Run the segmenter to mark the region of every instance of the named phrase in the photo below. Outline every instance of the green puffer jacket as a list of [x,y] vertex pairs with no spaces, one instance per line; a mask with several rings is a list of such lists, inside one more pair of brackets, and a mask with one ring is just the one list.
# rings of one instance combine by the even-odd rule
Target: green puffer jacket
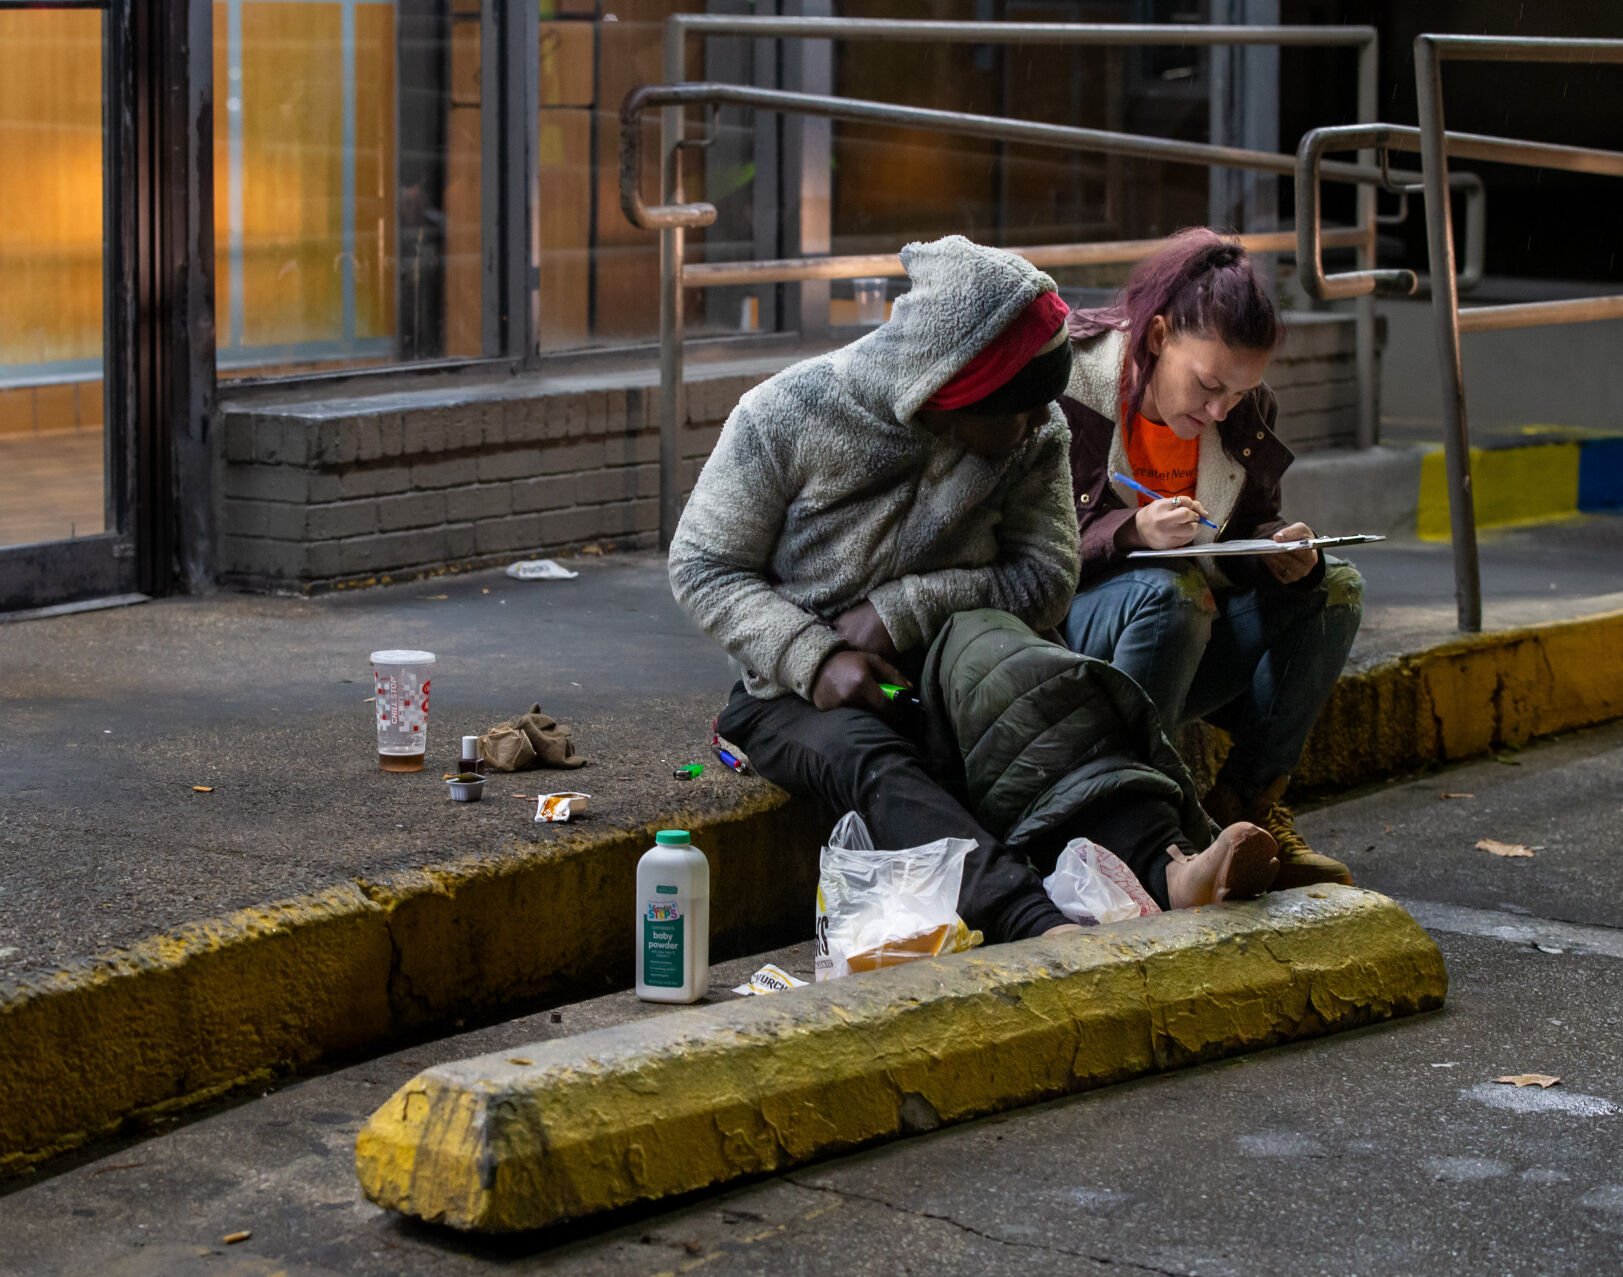
[[1012,850],[1028,853],[1034,841],[1063,825],[1086,831],[1088,811],[1128,793],[1159,794],[1178,808],[1180,825],[1195,847],[1207,846],[1216,832],[1198,802],[1191,776],[1164,734],[1154,706],[1133,680],[1103,661],[1079,655],[1039,637],[1017,618],[1000,610],[984,609],[954,614],[931,645],[921,682],[931,749],[938,757],[953,749],[963,762],[971,811]]

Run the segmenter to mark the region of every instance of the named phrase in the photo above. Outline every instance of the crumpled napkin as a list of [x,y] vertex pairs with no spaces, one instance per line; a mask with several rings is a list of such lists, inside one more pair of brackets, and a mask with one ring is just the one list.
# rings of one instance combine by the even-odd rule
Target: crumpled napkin
[[543,712],[537,702],[526,714],[490,728],[479,737],[479,753],[493,771],[512,772],[536,767],[577,768],[586,764],[587,760],[576,752],[569,726],[562,724]]

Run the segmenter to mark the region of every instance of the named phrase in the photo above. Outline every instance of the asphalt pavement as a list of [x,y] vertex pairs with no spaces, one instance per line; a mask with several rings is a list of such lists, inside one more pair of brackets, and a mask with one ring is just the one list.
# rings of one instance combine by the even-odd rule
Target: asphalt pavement
[[[574,787],[594,794],[588,829],[642,827],[673,812],[722,809],[759,782],[710,765],[697,781],[674,780],[674,766],[708,758],[709,725],[732,679],[726,658],[676,608],[657,554],[574,558],[578,580],[518,583],[497,570],[307,599],[221,594],[0,624],[0,989],[191,922],[341,884],[470,857],[497,857],[559,833],[531,821],[535,793]],[[1582,517],[1482,536],[1486,628],[1524,626],[1623,608],[1623,518]],[[1350,553],[1367,578],[1365,622],[1350,664],[1357,669],[1454,637],[1453,568],[1448,545],[1393,541]],[[440,777],[454,769],[459,737],[518,714],[534,703],[570,725],[590,765],[576,772],[521,773],[474,807],[449,803]],[[373,753],[368,652],[391,646],[436,651],[427,768],[417,775],[380,774]]]
[[[175,1123],[167,1133],[82,1154],[0,1197],[0,1274],[33,1277],[91,1272],[136,1277],[242,1274],[708,1273],[897,1274],[1136,1272],[1191,1274],[1601,1273],[1623,1266],[1623,908],[1617,898],[1616,831],[1623,808],[1623,724],[1366,790],[1302,814],[1301,828],[1318,846],[1352,863],[1362,885],[1397,896],[1440,942],[1451,973],[1448,1006],[1436,1014],[1150,1078],[932,1133],[669,1205],[509,1240],[479,1240],[389,1216],[361,1199],[352,1170],[353,1139],[365,1117],[399,1085],[430,1064],[665,1013],[621,994],[413,1047]],[[714,998],[753,969],[753,958],[717,967]],[[766,955],[809,977],[809,948]],[[1529,849],[1530,856],[1498,856],[1475,846],[1485,838]],[[1531,1073],[1560,1079],[1548,1088],[1496,1080]]]

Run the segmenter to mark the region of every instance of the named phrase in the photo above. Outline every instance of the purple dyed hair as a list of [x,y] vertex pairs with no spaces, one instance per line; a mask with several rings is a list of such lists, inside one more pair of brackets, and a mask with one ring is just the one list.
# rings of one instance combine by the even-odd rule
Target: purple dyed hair
[[1273,352],[1285,339],[1285,328],[1256,277],[1246,250],[1207,227],[1184,229],[1169,237],[1165,245],[1135,268],[1117,302],[1127,321],[1128,355],[1122,367],[1120,397],[1127,406],[1129,422],[1138,414],[1157,358],[1149,349],[1151,322],[1158,314],[1166,320],[1170,335],[1185,334],[1215,338],[1234,348]]

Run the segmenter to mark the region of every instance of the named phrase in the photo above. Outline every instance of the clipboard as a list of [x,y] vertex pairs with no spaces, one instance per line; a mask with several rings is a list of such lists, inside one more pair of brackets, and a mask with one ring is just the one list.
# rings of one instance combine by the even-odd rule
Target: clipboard
[[1323,548],[1379,542],[1387,539],[1384,535],[1358,533],[1336,536],[1318,536],[1282,542],[1265,539],[1243,539],[1223,542],[1217,541],[1168,549],[1140,550],[1129,551],[1126,557],[1130,559],[1213,557],[1283,553],[1309,548]]

